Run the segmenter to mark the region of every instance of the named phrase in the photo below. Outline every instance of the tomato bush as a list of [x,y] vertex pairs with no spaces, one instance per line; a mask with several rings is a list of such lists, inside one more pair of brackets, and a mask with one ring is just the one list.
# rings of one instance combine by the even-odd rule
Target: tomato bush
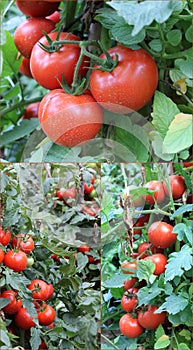
[[[191,161],[192,145],[192,34],[191,30],[192,20],[192,5],[190,0],[169,1],[159,3],[145,0],[128,4],[128,1],[63,1],[10,1],[6,0],[1,3],[3,31],[1,46],[2,66],[2,86],[1,90],[2,122],[1,142],[2,152],[1,158],[8,161],[55,162],[82,161],[111,162],[146,162]],[[71,131],[70,139],[65,142],[62,136],[63,122],[60,122],[67,112],[68,107],[61,102],[61,111],[51,110],[52,118],[45,113],[46,123],[42,123],[41,114],[39,120],[23,120],[24,110],[30,104],[50,98],[48,89],[60,89],[63,88],[69,99],[84,98],[84,92],[94,99],[97,108],[95,118],[91,109],[85,117],[85,112],[74,106],[72,111],[77,115],[71,115],[72,121],[79,124],[79,128]],[[29,57],[32,50],[30,61],[26,61],[22,55]]]
[[[102,349],[167,349],[191,348],[191,329],[192,325],[191,312],[192,278],[192,223],[191,218],[192,204],[188,203],[188,198],[192,191],[191,169],[184,167],[183,163],[166,164],[160,163],[147,164],[123,163],[119,164],[102,164],[102,202],[101,206],[102,220],[101,226],[102,230],[102,293],[103,297],[102,310]],[[171,178],[179,177],[184,179],[183,196],[174,199]],[[141,202],[137,208],[133,203],[136,198],[149,196],[153,197],[156,193],[158,199],[161,192],[162,200]],[[154,182],[161,184],[157,192],[150,190],[147,184]],[[137,228],[136,223],[145,215],[149,216]],[[163,190],[163,182],[168,190],[167,196]],[[136,294],[132,296],[132,291],[137,290]],[[125,189],[130,189],[125,196]]]
[[[97,164],[78,164],[15,164],[6,164],[0,163],[1,199],[1,211],[0,274],[1,286],[0,303],[1,315],[0,319],[1,329],[1,335],[0,346],[8,348],[21,347],[25,349],[39,350],[41,344],[47,348],[66,348],[79,349],[100,348],[100,226],[99,203],[100,191],[100,169]],[[76,198],[71,206],[60,200],[55,193],[61,188],[67,189],[74,188],[76,192]],[[88,200],[84,199],[84,183],[89,182],[93,175],[96,179],[95,187],[97,196]],[[82,211],[83,205],[91,209],[98,207],[93,217]],[[78,248],[82,246],[89,246],[89,252]],[[58,259],[53,259],[54,254]]]

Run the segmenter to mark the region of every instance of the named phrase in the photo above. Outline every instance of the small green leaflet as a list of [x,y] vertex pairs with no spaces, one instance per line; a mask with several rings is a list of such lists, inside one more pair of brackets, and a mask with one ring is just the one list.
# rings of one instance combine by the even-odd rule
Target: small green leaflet
[[165,279],[167,281],[173,280],[175,276],[181,276],[184,272],[190,270],[192,266],[192,251],[191,247],[186,244],[181,248],[182,249],[178,252],[174,252],[170,254],[167,265],[166,264]]
[[166,311],[170,314],[174,315],[181,311],[185,309],[188,304],[188,300],[186,299],[181,295],[180,294],[178,295],[173,294],[165,299],[166,301],[157,309],[155,313],[161,313],[162,311]]

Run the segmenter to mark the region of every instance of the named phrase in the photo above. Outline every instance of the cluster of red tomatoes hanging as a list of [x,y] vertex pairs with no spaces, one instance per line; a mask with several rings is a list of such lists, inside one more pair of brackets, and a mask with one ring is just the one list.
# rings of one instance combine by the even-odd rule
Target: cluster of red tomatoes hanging
[[[173,231],[173,226],[171,223],[163,221],[155,221],[148,226],[147,233],[148,240],[144,241],[138,238],[142,236],[142,229],[146,229],[150,215],[146,214],[140,216],[134,226],[134,241],[137,246],[137,251],[130,254],[130,259],[129,259],[121,264],[121,268],[122,272],[130,277],[129,279],[124,281],[124,294],[121,300],[122,309],[126,312],[121,318],[119,322],[120,332],[128,338],[135,338],[141,335],[146,329],[149,330],[155,329],[161,324],[165,324],[168,315],[165,312],[155,313],[159,306],[157,304],[147,305],[142,308],[138,306],[138,299],[137,295],[140,288],[146,285],[145,279],[139,282],[135,274],[138,267],[138,262],[140,259],[151,260],[154,266],[154,275],[159,276],[165,272],[167,261],[167,248],[174,246],[177,236]],[[164,182],[153,180],[143,185],[151,192],[143,197],[144,203],[153,209],[156,202],[159,205],[167,201],[169,194],[168,188]],[[186,189],[184,177],[179,175],[173,175],[169,177],[171,193],[173,200],[181,200],[182,196]],[[193,198],[188,196],[187,203],[191,203]]]
[[[16,5],[28,18],[17,27],[14,36],[15,45],[23,57],[21,65],[20,72],[36,80],[38,84],[51,91],[46,94],[38,106],[38,117],[43,131],[53,142],[66,147],[73,147],[84,143],[94,138],[99,133],[103,123],[103,114],[105,109],[115,113],[127,114],[139,109],[146,105],[152,97],[156,89],[158,81],[158,70],[155,61],[144,49],[134,50],[125,47],[118,44],[98,56],[90,55],[89,49],[90,41],[83,41],[72,33],[55,30],[56,22],[60,21],[60,14],[58,10],[60,2],[32,1],[17,0]],[[89,78],[89,87],[81,90],[78,85],[80,79],[84,79],[90,67],[90,57],[94,60],[95,68]],[[30,118],[31,113],[24,112],[24,118]]]

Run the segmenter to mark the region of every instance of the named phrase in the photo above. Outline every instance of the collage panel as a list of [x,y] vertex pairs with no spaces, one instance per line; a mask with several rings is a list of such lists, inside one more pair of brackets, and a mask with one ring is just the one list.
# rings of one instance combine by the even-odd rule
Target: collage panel
[[25,350],[56,349],[100,349],[100,321],[101,307],[100,284],[101,241],[100,228],[100,165],[94,164],[32,164],[20,163],[16,164],[0,163],[0,181],[1,185],[0,206],[0,305],[1,312],[0,319],[0,349],[21,349]]
[[102,164],[101,173],[102,183],[101,224],[102,252],[101,282],[102,304],[102,337],[101,350],[112,349],[135,350],[172,349],[192,349],[191,333],[192,321],[192,193],[192,167],[188,167],[182,163],[167,164],[163,163],[127,163]]

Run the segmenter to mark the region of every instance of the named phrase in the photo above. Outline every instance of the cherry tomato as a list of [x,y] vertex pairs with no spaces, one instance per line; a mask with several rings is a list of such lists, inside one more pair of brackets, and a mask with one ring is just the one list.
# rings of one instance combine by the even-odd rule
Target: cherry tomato
[[125,291],[126,290],[127,290],[133,287],[137,281],[137,278],[133,277],[133,278],[129,280],[125,280],[124,283],[123,287]]
[[11,232],[9,231],[4,231],[2,228],[2,226],[0,226],[0,244],[2,244],[4,246],[8,245],[9,241],[10,243],[11,237]]
[[55,309],[54,311],[53,307],[44,303],[42,306],[43,311],[38,311],[38,319],[40,324],[46,326],[52,323],[54,320],[56,316]]
[[22,74],[28,77],[29,78],[33,78],[31,73],[30,66],[30,60],[28,58],[24,57],[23,57],[21,62],[19,70],[21,74]]
[[137,296],[138,289],[136,288],[130,288],[129,290],[125,292],[121,300],[121,305],[123,310],[127,312],[134,310],[134,309],[137,304],[138,300],[136,296]]
[[164,323],[166,318],[166,313],[164,312],[157,314],[155,314],[155,312],[158,308],[157,306],[149,305],[148,304],[146,311],[143,311],[141,310],[138,315],[138,321],[141,326],[146,329],[153,330],[151,329],[156,329],[159,325]]
[[60,17],[60,12],[59,11],[55,11],[55,12],[48,16],[45,17],[50,20],[51,20],[55,23],[59,23],[61,18]]
[[23,13],[28,16],[33,17],[43,17],[47,16],[51,14],[58,9],[60,2],[50,3],[52,2],[40,1],[36,1],[16,0],[16,5],[20,10]]
[[148,188],[148,190],[157,191],[150,194],[145,195],[145,201],[149,204],[154,204],[156,200],[157,203],[162,203],[164,201],[165,197],[164,187],[161,181],[153,180],[146,183],[144,187]]
[[58,262],[60,262],[60,258],[56,255],[58,254],[53,254],[51,257],[52,259]]
[[0,296],[0,298],[6,298],[10,299],[10,300],[9,304],[4,307],[3,310],[6,313],[11,315],[17,313],[22,307],[22,301],[20,297],[18,296],[17,292],[16,292],[12,290],[5,290]]
[[[144,49],[134,50],[119,45],[109,49],[108,52],[113,59],[117,53],[118,57],[118,63],[111,73],[100,70],[93,70],[90,79],[90,89],[93,96],[104,108],[116,113],[128,114],[134,110],[137,110],[143,107],[152,97],[156,89],[158,81],[158,71],[157,66],[153,59]],[[103,53],[100,58],[107,58]]]
[[[186,189],[185,180],[184,182],[184,177],[179,175],[173,175],[169,177],[169,180],[171,188],[172,196],[174,200],[181,198]],[[169,196],[169,192],[167,187],[165,183],[164,185],[165,194],[168,196]]]
[[129,338],[134,338],[138,337],[144,332],[144,328],[140,325],[137,318],[132,317],[132,315],[128,313],[128,314],[123,315],[120,320],[119,323],[120,332],[125,336]]
[[148,222],[149,220],[150,214],[144,214],[146,215],[142,215],[138,218],[136,223],[135,223],[133,228],[134,228],[134,235],[136,234],[140,235],[142,234],[142,230],[140,229],[135,229],[137,227],[141,227],[145,226]]
[[12,247],[14,248],[18,248],[27,254],[34,250],[34,241],[32,237],[30,235],[26,234],[17,234],[12,240]]
[[17,48],[25,58],[30,58],[32,49],[33,47],[43,35],[42,28],[46,33],[50,33],[55,27],[55,23],[47,19],[43,18],[39,17],[41,18],[29,18],[27,19],[18,26],[14,34],[14,42]]
[[[147,242],[143,242],[143,244],[142,242],[138,248],[138,254],[141,255],[140,259],[144,259],[145,257],[149,256],[149,252],[156,253],[162,252],[162,250],[153,246],[149,243]],[[145,254],[142,254],[143,253]]]
[[34,102],[36,103],[29,104],[26,108],[24,112],[24,114],[22,118],[25,119],[38,118],[38,113],[40,102]]
[[89,263],[92,264],[96,263],[95,262],[95,258],[93,256],[89,255],[87,255]]
[[43,301],[48,299],[49,293],[50,292],[49,289],[48,284],[42,280],[38,279],[34,280],[33,279],[28,287],[32,292],[32,295],[33,299]]
[[124,261],[121,265],[121,269],[124,274],[133,274],[137,268],[137,262],[135,261]]
[[164,249],[169,247],[173,244],[175,243],[177,236],[176,234],[172,233],[173,229],[173,226],[165,222],[158,221],[151,224],[148,230],[148,238],[152,245],[158,248],[162,248]]
[[22,329],[27,330],[36,325],[35,324],[33,320],[34,318],[33,316],[32,319],[26,309],[22,307],[16,315],[15,314],[14,320],[17,326]]
[[89,194],[94,190],[94,188],[93,184],[91,184],[88,186],[85,182],[84,185],[84,193]]
[[5,254],[3,249],[1,247],[0,249],[0,264],[3,262]]
[[61,89],[57,89],[50,92],[43,98],[40,104],[38,117],[39,117],[40,124],[44,132],[53,142],[66,147],[73,147],[84,143],[94,138],[100,130],[103,120],[103,113],[102,111],[94,99],[88,95],[74,96],[67,94]]
[[14,271],[17,272],[23,271],[26,267],[27,265],[27,255],[22,251],[14,252],[16,251],[10,250],[5,254],[4,261],[4,265],[8,267]]
[[85,244],[86,245],[83,245],[79,247],[78,246],[78,251],[83,253],[88,252],[90,251],[90,247],[89,246]]
[[[75,44],[64,44],[55,52],[51,53],[47,52],[40,47],[38,42],[34,47],[31,56],[30,62],[30,66],[33,77],[39,84],[47,89],[53,90],[54,89],[61,88],[59,81],[62,82],[62,77],[63,75],[68,85],[72,84],[74,72],[80,53],[80,49],[79,45]],[[80,41],[80,38],[79,38],[73,34],[65,32],[61,32],[59,40],[71,40]],[[80,77],[82,77],[86,74],[87,70],[85,67],[88,66],[88,59],[85,57],[82,62],[79,72]],[[58,33],[54,32],[49,34],[50,39],[54,41],[57,37]],[[39,42],[45,45],[48,45],[48,41],[44,35]]]
[[153,273],[155,275],[159,275],[165,271],[167,262],[167,259],[163,254],[159,253],[158,254],[154,254],[150,256],[144,258],[144,260],[151,260],[155,265],[155,269]]

